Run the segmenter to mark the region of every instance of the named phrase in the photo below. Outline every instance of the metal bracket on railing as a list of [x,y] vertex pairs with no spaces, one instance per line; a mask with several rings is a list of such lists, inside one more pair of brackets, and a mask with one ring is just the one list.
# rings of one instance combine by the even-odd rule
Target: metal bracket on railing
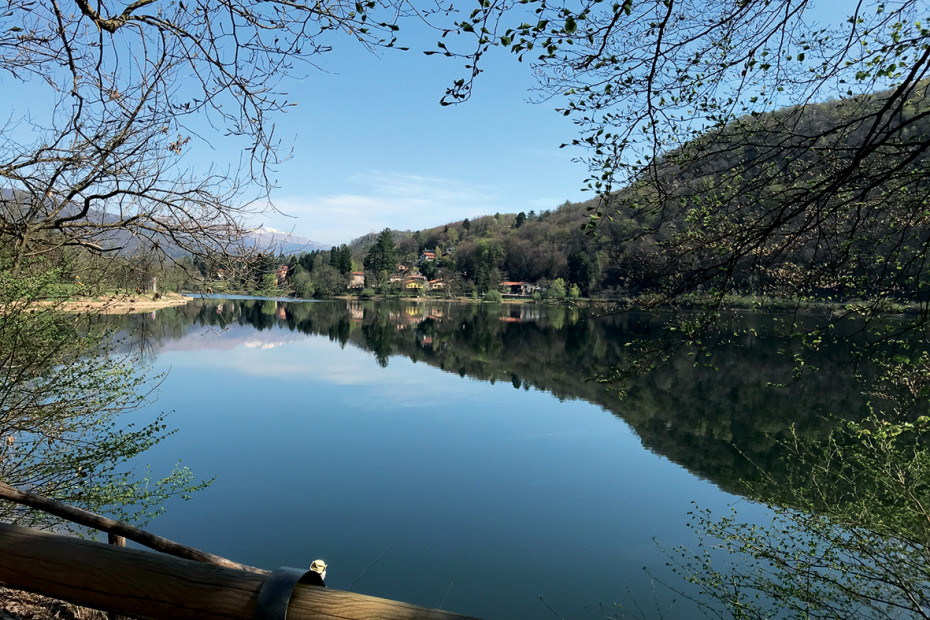
[[255,620],[286,620],[289,602],[294,589],[298,583],[326,587],[323,579],[319,573],[313,570],[302,569],[287,567],[282,567],[272,571],[263,584],[259,592],[255,613]]

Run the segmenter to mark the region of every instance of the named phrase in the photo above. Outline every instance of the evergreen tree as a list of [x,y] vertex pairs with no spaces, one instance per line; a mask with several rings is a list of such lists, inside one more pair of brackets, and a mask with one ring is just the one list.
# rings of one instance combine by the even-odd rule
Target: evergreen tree
[[396,249],[390,229],[385,228],[378,236],[376,241],[367,254],[363,262],[366,269],[376,273],[387,272],[391,272],[395,269],[397,260],[396,253]]
[[587,295],[594,278],[594,269],[586,252],[579,248],[569,255],[567,263],[569,281],[577,286],[580,290],[582,294]]
[[344,275],[348,275],[352,270],[352,265],[351,250],[347,245],[343,244],[339,249],[338,254],[338,262],[337,269]]

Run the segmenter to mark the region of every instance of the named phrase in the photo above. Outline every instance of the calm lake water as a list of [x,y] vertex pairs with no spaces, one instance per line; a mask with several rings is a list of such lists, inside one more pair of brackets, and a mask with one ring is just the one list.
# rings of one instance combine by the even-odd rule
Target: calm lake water
[[[778,463],[777,439],[794,422],[802,434],[825,433],[828,425],[818,414],[862,411],[861,396],[843,387],[850,370],[829,371],[842,352],[822,349],[818,374],[782,390],[765,389],[766,382],[790,377],[790,365],[777,352],[785,343],[773,338],[721,338],[711,370],[682,355],[631,387],[623,400],[587,379],[629,356],[628,341],[656,333],[658,323],[641,314],[591,318],[559,308],[435,303],[290,302],[216,298],[126,319],[133,347],[143,349],[155,372],[167,371],[155,404],[137,414],[146,419],[155,411],[173,411],[167,421],[179,431],[142,458],[160,473],[178,461],[215,483],[188,502],[176,501],[149,528],[161,535],[258,567],[306,566],[317,557],[329,562],[328,586],[491,618],[694,618],[695,607],[660,582],[685,588],[666,566],[665,549],[696,543],[687,517],[695,502],[720,514],[733,504],[746,519],[764,519],[767,510],[741,497],[743,480],[758,473],[733,445],[764,466]],[[749,315],[731,319],[763,330],[770,318]]]

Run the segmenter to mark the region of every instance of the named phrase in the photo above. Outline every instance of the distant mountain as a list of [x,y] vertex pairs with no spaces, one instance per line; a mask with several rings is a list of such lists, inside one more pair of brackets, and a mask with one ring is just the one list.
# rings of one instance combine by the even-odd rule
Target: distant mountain
[[[144,246],[156,245],[168,256],[179,257],[187,253],[167,235],[154,233],[130,227],[122,228],[106,228],[118,222],[117,216],[93,208],[80,219],[82,227],[80,233],[83,240],[109,250],[118,249],[117,254],[125,256],[138,252]],[[26,210],[31,201],[27,196],[9,188],[0,188],[0,223],[7,222],[14,229],[17,222],[27,219],[35,222],[56,217],[70,217],[80,214],[78,204],[67,204],[58,216],[54,214],[52,204],[42,204],[31,216]],[[243,246],[287,254],[327,249],[325,245],[306,238],[294,235],[266,226],[247,232],[242,240]]]
[[248,233],[246,237],[247,245],[273,248],[277,251],[286,255],[296,253],[330,249],[328,245],[314,241],[308,238],[287,233],[268,226],[263,226]]

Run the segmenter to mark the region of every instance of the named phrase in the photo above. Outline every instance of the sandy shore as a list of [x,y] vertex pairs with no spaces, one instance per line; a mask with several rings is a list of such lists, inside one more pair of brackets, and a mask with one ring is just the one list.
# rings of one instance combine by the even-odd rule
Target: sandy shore
[[68,301],[61,303],[61,309],[70,312],[91,312],[103,314],[126,314],[147,312],[158,309],[186,305],[193,298],[175,293],[167,293],[159,295],[157,299],[150,293],[131,295],[114,295],[109,297],[96,299],[81,299]]

